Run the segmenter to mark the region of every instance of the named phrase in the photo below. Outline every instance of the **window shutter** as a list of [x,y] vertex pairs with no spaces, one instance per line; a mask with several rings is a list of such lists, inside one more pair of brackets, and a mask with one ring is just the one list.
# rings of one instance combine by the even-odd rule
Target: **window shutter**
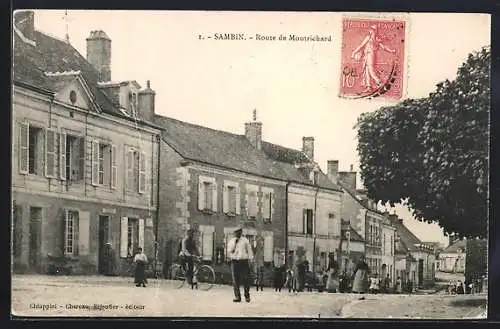
[[264,220],[269,220],[270,218],[270,205],[271,197],[270,199],[271,193],[269,192],[264,192],[263,195],[262,200],[263,198],[262,211],[262,215]]
[[212,183],[212,210],[213,212],[217,212],[218,210],[218,201],[217,188],[217,184],[214,179],[214,181]]
[[128,218],[126,217],[122,217],[121,220],[120,244],[120,257],[125,258],[127,257],[128,253]]
[[272,262],[273,260],[273,248],[274,250],[273,241],[273,236],[272,232],[269,232],[268,234],[264,236],[264,262]]
[[140,152],[139,155],[139,183],[138,192],[141,193],[145,193],[146,189],[146,185],[145,187],[146,181],[146,155],[144,152]]
[[77,179],[84,181],[86,179],[85,176],[86,158],[87,160],[86,153],[87,155],[86,145],[86,141],[84,137],[80,137],[79,140],[79,170]]
[[46,177],[54,178],[56,175],[56,145],[57,147],[56,141],[56,131],[49,129],[46,130],[45,147],[45,173]]
[[97,140],[93,140],[92,143],[92,159],[91,157],[92,165],[92,177],[91,181],[94,186],[98,185],[99,180],[99,176],[98,172],[99,168],[99,143]]
[[198,209],[200,210],[204,210],[205,199],[204,186],[204,185],[200,178],[198,188]]
[[275,198],[275,196],[273,192],[271,192],[270,195],[270,221],[272,221],[274,216]]
[[117,186],[117,146],[115,145],[111,145],[111,177],[110,182],[111,188],[115,189]]
[[241,199],[241,194],[239,186],[236,186],[235,189],[235,195],[236,213],[238,215],[240,215],[241,211],[241,204],[240,197]]
[[79,255],[89,255],[90,231],[90,213],[87,211],[83,211],[79,212],[78,231],[79,232],[78,237]]
[[307,209],[303,209],[303,233],[306,234],[307,230]]
[[204,232],[200,230],[198,237],[198,241],[200,256],[203,257],[205,253],[205,247],[203,242],[204,238]]
[[213,233],[209,232],[204,232],[202,233],[203,239],[202,243],[203,247],[203,255],[202,253],[203,260],[208,260],[208,261],[212,260],[213,254]]
[[19,157],[20,173],[23,174],[28,174],[29,160],[29,124],[25,123],[20,123],[20,152]]
[[225,183],[223,186],[223,213],[227,214],[229,211],[229,194],[228,187]]
[[145,252],[144,245],[144,236],[145,230],[144,219],[139,219],[139,225],[138,240],[138,244],[141,249]]
[[62,245],[63,249],[63,255],[66,255],[67,253],[67,236],[68,238],[67,230],[68,224],[69,210],[64,210],[64,217],[62,223],[62,229],[63,235],[62,233],[63,241]]
[[66,133],[62,133],[60,134],[59,143],[59,166],[60,176],[61,180],[67,180],[66,173],[66,136],[67,138]]
[[133,150],[129,149],[125,154],[126,158],[126,184],[127,190],[133,190],[133,169],[134,165]]

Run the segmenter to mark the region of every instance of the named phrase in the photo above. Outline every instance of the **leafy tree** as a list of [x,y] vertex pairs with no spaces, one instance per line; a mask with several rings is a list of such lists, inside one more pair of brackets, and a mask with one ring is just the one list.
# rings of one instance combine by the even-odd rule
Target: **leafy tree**
[[453,233],[463,237],[487,237],[487,205],[490,91],[490,71],[491,53],[488,46],[481,50],[470,54],[464,64],[458,69],[457,76],[453,81],[447,80],[438,84],[436,90],[427,97],[420,99],[408,99],[394,106],[384,107],[374,112],[361,114],[355,127],[358,131],[358,149],[361,165],[361,175],[369,197],[393,205],[399,203],[409,206],[415,218],[421,221],[436,222],[449,234]]

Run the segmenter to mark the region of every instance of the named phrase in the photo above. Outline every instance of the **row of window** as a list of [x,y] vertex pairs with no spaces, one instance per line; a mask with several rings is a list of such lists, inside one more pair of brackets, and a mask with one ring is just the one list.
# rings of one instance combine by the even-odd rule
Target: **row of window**
[[[19,158],[21,174],[26,174],[43,176],[73,183],[82,183],[85,179],[86,149],[86,141],[84,137],[65,133],[59,133],[55,130],[42,128],[26,123],[20,123],[20,153]],[[91,183],[95,186],[108,186],[113,189],[117,188],[118,183],[117,146],[110,143],[92,139],[91,168]],[[125,187],[130,191],[135,191],[139,193],[145,193],[146,187],[146,157],[145,153],[136,148],[129,148],[126,152]]]
[[[245,199],[245,208],[246,216],[250,219],[256,219],[260,216],[266,222],[271,222],[274,214],[274,203],[275,197],[273,189],[261,187],[261,193],[258,186],[254,185],[247,185],[244,195]],[[217,185],[215,178],[207,177],[200,177],[199,181],[198,196],[198,208],[200,211],[213,213],[218,211],[218,200]],[[236,182],[224,181],[222,189],[222,212],[230,216],[241,215],[242,204],[241,199],[242,194],[239,184]]]
[[368,240],[367,242],[371,245],[375,245],[380,246],[381,244],[381,231],[379,227],[375,225],[370,223],[368,228]]

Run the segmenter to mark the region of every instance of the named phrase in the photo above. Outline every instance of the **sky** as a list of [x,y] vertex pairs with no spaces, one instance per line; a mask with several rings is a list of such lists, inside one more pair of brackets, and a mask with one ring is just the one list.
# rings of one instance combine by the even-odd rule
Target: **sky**
[[[341,24],[342,15],[359,16],[358,13],[239,12],[129,11],[68,10],[66,19],[64,10],[36,10],[35,15],[35,26],[38,31],[63,39],[68,31],[71,44],[86,57],[86,39],[92,30],[104,30],[112,40],[111,72],[113,81],[135,80],[144,87],[148,79],[156,93],[156,113],[192,123],[244,135],[244,123],[252,120],[252,111],[256,108],[258,121],[263,123],[263,140],[301,150],[303,136],[313,136],[315,140],[315,159],[325,172],[327,160],[339,160],[339,169],[346,172],[352,164],[355,171],[359,171],[356,132],[353,128],[359,115],[395,103],[381,100],[356,100],[339,98],[342,35]],[[381,18],[403,17],[409,22],[406,43],[406,85],[404,98],[426,97],[440,81],[454,78],[458,68],[466,59],[470,52],[490,44],[490,16],[485,14],[426,13],[398,14],[387,13],[374,16]],[[331,36],[332,42],[318,42],[245,40],[224,41],[206,38],[214,33],[239,33],[277,36],[284,34]],[[398,206],[393,210],[404,220],[404,224],[423,241],[436,241],[447,245],[447,239],[438,225],[418,222],[405,207]],[[358,174],[358,187],[363,187]]]

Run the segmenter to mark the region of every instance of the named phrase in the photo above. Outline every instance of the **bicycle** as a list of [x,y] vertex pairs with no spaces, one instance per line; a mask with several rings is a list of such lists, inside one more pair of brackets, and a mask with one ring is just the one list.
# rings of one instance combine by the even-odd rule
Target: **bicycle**
[[[197,256],[193,256],[194,263],[193,270],[193,278],[191,286],[191,289],[210,290],[215,283],[215,272],[211,265],[201,265],[201,257]],[[183,287],[187,280],[186,273],[186,269],[187,263],[183,266],[177,263],[171,265],[168,273],[169,273],[171,280],[173,280],[176,288],[179,289]]]

